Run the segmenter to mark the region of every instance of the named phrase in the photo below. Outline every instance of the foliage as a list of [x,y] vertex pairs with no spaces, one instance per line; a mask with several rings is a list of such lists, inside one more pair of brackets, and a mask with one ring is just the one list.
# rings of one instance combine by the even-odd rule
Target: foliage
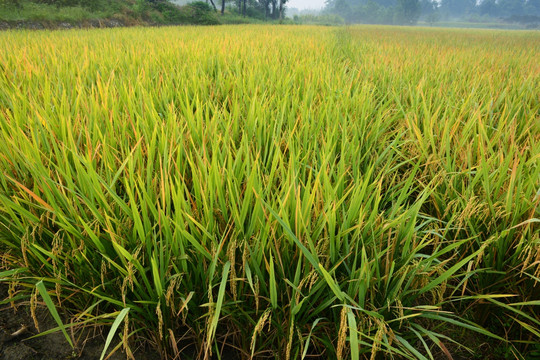
[[422,0],[328,0],[325,12],[342,16],[350,23],[410,24],[415,24],[420,17],[432,24],[440,19],[459,19],[464,20],[473,16],[480,15],[489,16],[489,20],[493,22],[495,18],[506,18],[525,15],[540,16],[540,0],[484,0],[480,1],[470,0],[444,0],[440,1]]
[[538,32],[456,31],[382,27],[361,27],[238,26],[213,28],[138,28],[109,31],[11,32],[0,33],[0,64],[0,280],[9,284],[12,299],[25,297],[34,308],[40,304],[38,293],[68,317],[73,344],[80,347],[76,326],[111,326],[106,342],[112,350],[122,346],[128,355],[142,343],[154,346],[164,359],[198,354],[200,358],[237,351],[240,358],[301,358],[317,354],[327,358],[445,358],[444,351],[466,359],[479,348],[463,339],[491,338],[490,342],[506,352],[532,358],[540,332],[538,280],[540,271],[539,209],[540,143],[538,62],[540,43]]
[[322,14],[320,15],[308,15],[294,16],[293,21],[296,24],[324,25],[327,26],[338,25],[342,25],[345,23],[344,19],[337,15],[329,14]]
[[114,12],[109,10],[105,11],[95,11],[81,6],[65,7],[59,8],[56,6],[23,1],[21,0],[16,7],[6,6],[0,6],[0,20],[9,21],[22,21],[26,20],[35,21],[64,21],[73,22],[98,19],[104,19],[113,16]]
[[206,3],[202,1],[197,1],[183,7],[191,23],[203,25],[212,25],[220,23],[212,8]]
[[66,21],[75,22],[89,20],[102,20],[110,18],[127,18],[127,23],[144,24],[189,24],[210,25],[219,24],[220,22],[213,10],[204,2],[197,2],[181,7],[164,0],[137,0],[126,2],[116,0],[108,1],[102,0],[77,2],[77,1],[60,2],[56,1],[38,1],[20,0],[17,6],[0,6],[0,19],[8,21],[22,21],[26,20],[47,21]]
[[403,24],[413,25],[417,23],[419,16],[420,18],[421,9],[419,0],[397,0],[397,15],[398,19],[397,22]]

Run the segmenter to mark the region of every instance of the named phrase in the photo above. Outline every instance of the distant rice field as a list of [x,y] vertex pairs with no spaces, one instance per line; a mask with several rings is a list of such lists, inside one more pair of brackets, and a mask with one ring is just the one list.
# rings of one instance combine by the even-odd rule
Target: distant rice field
[[532,359],[540,353],[540,32],[461,30],[390,27],[223,26],[219,27],[147,28],[0,33],[0,281],[8,284],[12,302],[49,308],[73,348],[82,346],[75,330],[92,325],[104,329],[104,354],[123,351],[130,358],[141,344],[156,349],[163,359],[235,357],[239,358],[416,359]]

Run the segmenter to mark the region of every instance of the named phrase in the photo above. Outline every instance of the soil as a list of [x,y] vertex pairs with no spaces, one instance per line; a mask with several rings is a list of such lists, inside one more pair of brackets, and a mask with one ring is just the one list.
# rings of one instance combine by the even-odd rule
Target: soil
[[[70,359],[93,360],[100,359],[105,341],[105,337],[100,333],[92,330],[80,331],[74,334],[76,349],[72,349],[62,333],[58,332],[34,338],[29,338],[39,333],[35,327],[27,306],[20,306],[15,309],[8,304],[0,307],[0,360],[66,360]],[[44,308],[36,312],[40,329],[42,332],[53,328],[57,325]],[[139,351],[134,354],[136,359],[153,360],[160,359],[159,355],[151,351]],[[119,350],[107,359],[116,360],[126,359],[125,355]],[[6,290],[5,286],[0,285],[0,300],[6,298]],[[113,342],[109,351],[117,344]]]

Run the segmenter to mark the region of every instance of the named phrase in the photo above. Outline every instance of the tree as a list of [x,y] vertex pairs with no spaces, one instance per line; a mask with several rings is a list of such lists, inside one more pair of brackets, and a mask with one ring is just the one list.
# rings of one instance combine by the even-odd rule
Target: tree
[[528,0],[525,4],[525,12],[530,15],[533,15],[540,16],[540,0]]
[[20,8],[21,6],[19,0],[0,0],[0,6],[7,7],[13,7]]
[[386,8],[394,7],[396,4],[396,0],[368,0],[367,2],[364,0],[363,2],[369,3],[371,1],[375,2],[376,4]]
[[431,13],[437,10],[438,8],[438,3],[437,1],[427,0],[420,0],[421,13],[426,15]]
[[282,20],[283,20],[284,16],[284,6],[288,0],[280,0],[279,7],[279,19]]
[[348,17],[351,11],[351,8],[349,4],[346,0],[337,0],[333,3],[334,7],[334,12],[344,17]]
[[[217,12],[217,8],[214,2],[212,1],[214,0],[209,0],[214,10]],[[208,2],[208,0],[207,0],[207,4]]]
[[398,21],[403,24],[412,25],[416,24],[421,13],[421,9],[419,0],[398,0],[397,11]]
[[476,0],[442,0],[441,4],[441,8],[446,15],[453,17],[462,17],[469,14],[475,10],[476,4]]
[[479,8],[480,14],[482,15],[497,16],[498,14],[498,8],[495,0],[484,0],[480,3]]
[[440,19],[439,8],[439,3],[435,0],[420,0],[420,2],[421,12],[427,22],[431,25],[432,25]]
[[277,0],[270,0],[271,7],[272,9],[271,13],[271,17],[272,19],[276,19],[277,17]]
[[522,15],[524,14],[525,2],[520,0],[499,0],[498,4],[499,13],[503,16]]

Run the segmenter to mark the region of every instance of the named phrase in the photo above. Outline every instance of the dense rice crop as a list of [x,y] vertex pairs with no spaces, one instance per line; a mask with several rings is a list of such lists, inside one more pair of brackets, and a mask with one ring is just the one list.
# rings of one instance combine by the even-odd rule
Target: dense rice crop
[[489,342],[493,358],[503,358],[497,347],[518,358],[540,356],[540,241],[539,236],[540,140],[540,33],[532,32],[441,30],[381,27],[323,28],[307,27],[240,26],[53,32],[9,32],[0,34],[0,199],[1,281],[8,283],[13,301],[26,301],[34,308],[51,299],[65,320],[84,326],[119,324],[109,349],[123,347],[128,356],[139,343],[150,344],[167,357],[197,355],[204,359],[234,352],[243,358],[367,358],[447,359],[449,355],[479,353],[479,342]]

